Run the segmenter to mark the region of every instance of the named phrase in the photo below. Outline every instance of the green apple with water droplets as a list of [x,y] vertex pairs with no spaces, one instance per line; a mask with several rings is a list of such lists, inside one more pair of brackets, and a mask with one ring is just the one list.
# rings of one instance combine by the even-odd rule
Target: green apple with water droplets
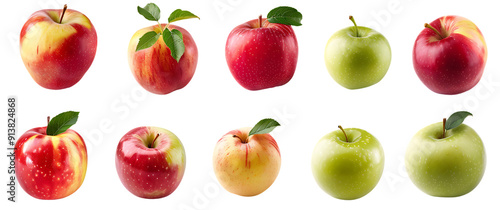
[[465,112],[457,112],[447,120],[429,125],[416,133],[408,145],[405,157],[405,165],[409,176],[413,183],[421,190],[429,195],[441,197],[454,197],[463,195],[469,193],[478,185],[482,178],[485,171],[486,163],[486,155],[484,146],[482,141],[478,134],[470,127],[461,123],[465,117],[472,114]]
[[361,198],[373,190],[379,181],[383,172],[384,166],[384,152],[381,144],[373,135],[364,130],[357,128],[350,128],[344,129],[339,125],[340,130],[336,130],[322,137],[316,145],[314,149],[311,162],[313,175],[319,185],[325,192],[334,197],[340,199],[349,200]]

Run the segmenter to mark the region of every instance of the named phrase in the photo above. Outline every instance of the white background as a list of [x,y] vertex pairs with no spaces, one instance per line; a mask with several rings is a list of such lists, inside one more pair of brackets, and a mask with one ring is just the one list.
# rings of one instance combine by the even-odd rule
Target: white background
[[[167,95],[154,95],[142,89],[132,76],[127,61],[127,47],[132,34],[138,29],[155,24],[138,15],[136,7],[145,5],[151,1],[61,1],[57,0],[17,1],[3,1],[0,30],[1,92],[5,117],[7,96],[18,96],[18,137],[28,129],[45,125],[47,116],[70,110],[80,111],[79,122],[72,127],[84,137],[89,151],[89,159],[87,175],[81,188],[69,197],[54,201],[37,200],[29,196],[18,186],[18,203],[6,202],[7,162],[5,155],[0,162],[2,210],[14,208],[19,209],[87,209],[101,207],[119,209],[146,208],[177,209],[366,209],[469,209],[487,205],[497,207],[500,170],[498,127],[500,100],[499,50],[497,9],[492,1],[416,1],[406,0],[358,1],[249,1],[235,0],[155,1],[162,11],[162,21],[166,21],[171,11],[178,8],[188,10],[202,18],[175,22],[189,31],[198,45],[199,60],[195,75],[186,87]],[[408,142],[418,130],[445,117],[457,110],[466,110],[474,113],[465,122],[479,133],[486,147],[488,162],[485,175],[477,188],[467,195],[456,198],[440,198],[428,196],[413,185],[405,173],[403,158]],[[97,54],[91,67],[81,81],[69,89],[55,91],[42,88],[33,81],[24,66],[19,53],[19,33],[24,23],[33,12],[41,9],[62,8],[64,4],[89,16],[98,34]],[[294,28],[299,44],[299,60],[294,78],[285,86],[253,92],[242,88],[232,77],[226,64],[224,50],[227,35],[236,26],[282,5],[294,6],[303,14],[303,26]],[[453,14],[463,16],[473,21],[483,32],[488,48],[488,60],[482,80],[474,89],[462,94],[449,96],[433,93],[422,84],[414,72],[411,57],[413,43],[426,22],[430,22],[441,16]],[[352,201],[338,200],[323,192],[315,182],[310,169],[310,161],[313,147],[322,136],[336,129],[338,125],[364,129],[376,136],[384,147],[386,160],[384,174],[375,189],[365,197]],[[184,144],[187,156],[187,166],[184,178],[175,192],[168,197],[154,200],[141,199],[128,192],[119,181],[114,164],[116,146],[121,137],[132,128],[145,125],[158,126],[173,131]],[[272,132],[281,150],[282,168],[274,184],[265,192],[255,197],[241,197],[225,191],[213,177],[212,156],[214,145],[222,135],[233,129],[253,125],[261,119],[271,116],[280,122],[282,127]],[[385,78],[379,84],[360,90],[348,90],[335,83],[324,66],[323,53],[328,38],[336,31],[351,25],[348,15],[353,15],[359,25],[372,27],[384,34],[390,43],[393,53],[391,66]],[[6,122],[2,121],[2,135],[6,129]],[[2,141],[1,148],[5,151],[6,141]]]

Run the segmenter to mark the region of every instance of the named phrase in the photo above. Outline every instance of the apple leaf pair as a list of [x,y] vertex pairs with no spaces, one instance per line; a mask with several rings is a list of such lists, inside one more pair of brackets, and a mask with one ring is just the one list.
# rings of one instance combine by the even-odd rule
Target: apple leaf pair
[[178,62],[184,53],[185,47],[183,40],[183,35],[179,30],[175,29],[170,30],[168,27],[170,23],[181,20],[193,18],[201,19],[199,17],[188,11],[178,9],[172,12],[169,17],[167,25],[164,30],[159,22],[160,16],[160,10],[158,6],[153,3],[149,3],[142,9],[139,5],[137,8],[139,13],[143,16],[148,20],[157,22],[160,28],[160,33],[153,31],[148,32],[143,35],[139,40],[136,50],[137,51],[148,48],[154,45],[161,35],[165,43],[171,52],[171,56]]

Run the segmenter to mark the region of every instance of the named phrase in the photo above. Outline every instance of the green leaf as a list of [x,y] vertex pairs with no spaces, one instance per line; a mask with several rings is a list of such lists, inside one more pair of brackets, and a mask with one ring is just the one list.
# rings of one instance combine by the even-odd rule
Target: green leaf
[[278,23],[287,25],[300,26],[301,26],[302,14],[299,12],[294,8],[286,6],[283,6],[275,8],[268,13],[267,18],[268,22],[273,23]]
[[171,31],[167,28],[166,27],[163,33],[163,39],[165,43],[169,48],[171,52],[171,56],[178,62],[184,53],[185,49],[185,46],[183,41],[183,37],[182,33],[178,30],[174,29]]
[[170,15],[168,19],[169,24],[170,23],[181,20],[193,18],[197,18],[200,19],[199,17],[190,12],[185,10],[178,9],[174,11],[173,11]]
[[146,33],[140,38],[136,48],[136,51],[143,50],[141,49],[146,49],[154,45],[158,39],[161,34],[158,33],[158,35],[155,31],[151,31]]
[[68,112],[64,112],[52,118],[48,124],[46,131],[47,135],[54,136],[55,136],[64,132],[77,122],[79,112],[69,111]]
[[271,132],[275,128],[280,125],[278,122],[273,119],[269,118],[267,118],[260,121],[253,127],[249,133],[249,136],[256,134],[263,134]]
[[155,4],[153,3],[149,3],[143,8],[142,9],[139,5],[137,8],[138,12],[148,20],[153,21],[159,21],[160,17],[160,11],[159,7]]
[[471,116],[473,115],[469,112],[465,111],[460,111],[453,113],[447,120],[445,126],[445,130],[450,130],[457,127],[461,124],[462,124],[465,118],[470,115]]

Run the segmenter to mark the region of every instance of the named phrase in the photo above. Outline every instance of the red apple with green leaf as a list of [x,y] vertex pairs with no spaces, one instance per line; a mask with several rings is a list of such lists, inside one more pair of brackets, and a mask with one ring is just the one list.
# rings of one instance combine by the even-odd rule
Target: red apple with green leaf
[[484,37],[478,27],[472,22],[465,18],[457,16],[444,16],[435,20],[429,24],[425,23],[425,29],[420,33],[415,42],[413,50],[413,63],[415,71],[422,82],[431,90],[437,93],[450,95],[464,92],[474,87],[482,77],[486,62],[487,56],[487,49]]
[[194,40],[188,31],[178,26],[173,25],[170,23],[180,20],[199,17],[188,11],[177,9],[170,14],[167,24],[160,24],[160,9],[153,3],[149,3],[143,8],[137,7],[139,13],[148,20],[157,22],[158,24],[138,30],[131,38],[128,49],[128,60],[131,71],[138,83],[144,88],[150,92],[157,94],[167,94],[184,87],[189,83],[193,76],[197,65],[198,55],[198,51]]
[[66,4],[63,9],[51,9],[41,10],[33,13],[26,22],[21,30],[20,37],[20,47],[21,57],[32,78],[41,86],[48,89],[61,89],[68,88],[76,84],[84,75],[90,67],[95,57],[97,45],[97,35],[94,27],[89,19],[83,14],[75,10],[67,9]]
[[142,198],[161,198],[170,195],[177,188],[181,181],[185,170],[186,162],[186,158],[184,148],[181,142],[177,136],[168,130],[156,127],[139,127],[129,131],[128,133],[124,135],[117,146],[115,162],[118,175],[125,188],[135,195]]
[[68,111],[58,115],[48,122],[47,127],[40,127],[29,130],[22,135],[15,144],[15,156],[16,176],[20,185],[26,193],[36,198],[48,200],[63,198],[72,194],[80,187],[84,180],[87,168],[87,152],[85,143],[81,136],[75,131],[69,128],[77,122],[79,112]]
[[261,16],[257,19],[249,21],[234,28],[229,35],[226,43],[225,52],[226,60],[229,68],[233,76],[240,85],[249,90],[258,90],[270,88],[283,85],[289,82],[293,76],[295,71],[298,58],[298,45],[296,37],[291,25],[300,26],[302,17],[301,13],[294,8],[282,6],[274,9],[269,12],[266,19]]
[[253,128],[247,127],[233,130],[224,135],[217,143],[213,155],[213,165],[216,176],[222,186],[228,191],[235,194],[243,196],[252,196],[260,194],[270,187],[276,178],[279,172],[281,164],[281,158],[280,151],[276,142],[273,137],[269,134],[279,123],[272,119],[265,119],[258,122]]

